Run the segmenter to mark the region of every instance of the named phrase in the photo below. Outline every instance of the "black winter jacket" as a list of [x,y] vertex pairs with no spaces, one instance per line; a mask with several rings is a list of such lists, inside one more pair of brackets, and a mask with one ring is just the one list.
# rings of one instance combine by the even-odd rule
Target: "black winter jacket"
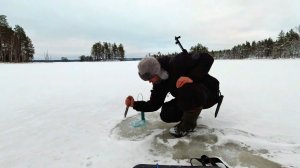
[[151,91],[150,101],[135,101],[133,108],[138,111],[149,112],[155,111],[159,109],[163,104],[167,94],[170,92],[172,96],[176,97],[176,83],[179,77],[184,76],[190,77],[194,82],[200,82],[204,84],[208,88],[210,89],[209,83],[205,84],[205,78],[207,78],[210,69],[214,61],[213,57],[206,53],[198,54],[193,54],[181,53],[173,57],[163,57],[157,58],[162,68],[167,71],[169,75],[168,79],[164,80],[157,84],[153,84],[153,87]]

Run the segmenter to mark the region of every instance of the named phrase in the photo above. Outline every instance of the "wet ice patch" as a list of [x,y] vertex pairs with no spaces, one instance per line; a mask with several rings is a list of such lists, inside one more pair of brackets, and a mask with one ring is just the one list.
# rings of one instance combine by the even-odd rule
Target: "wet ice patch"
[[254,150],[249,146],[233,139],[227,139],[222,136],[230,136],[230,132],[236,134],[243,136],[254,136],[253,134],[247,133],[243,131],[224,129],[209,128],[203,125],[198,125],[197,129],[191,134],[189,136],[178,139],[174,139],[173,137],[169,136],[167,131],[165,131],[161,134],[155,135],[151,145],[150,153],[154,155],[169,155],[175,160],[187,160],[187,161],[191,158],[195,158],[199,157],[204,154],[210,156],[215,156],[221,158],[229,165],[233,167],[257,167],[272,168],[281,167],[281,165],[277,163],[267,159],[260,155],[265,154],[269,154],[269,150],[265,149]]
[[133,123],[137,123],[136,122],[141,120],[141,118],[139,114],[129,117],[126,118],[116,125],[111,131],[111,135],[116,138],[119,139],[123,139],[135,141],[143,140],[146,137],[153,134],[153,133],[158,131],[159,132],[172,127],[175,124],[167,124],[161,121],[160,122],[159,114],[155,113],[147,113],[146,116],[146,120],[144,125],[139,127],[135,127]]
[[[284,150],[291,151],[291,148],[295,149],[295,145],[287,149],[283,149],[290,144],[284,145],[282,142],[278,143],[269,138],[260,137],[252,133],[241,130],[230,128],[212,128],[205,125],[198,124],[194,132],[185,137],[179,138],[175,138],[169,134],[169,129],[176,124],[168,124],[161,121],[158,113],[147,113],[146,118],[146,124],[142,127],[134,128],[131,124],[132,122],[140,119],[139,115],[132,116],[123,120],[112,129],[111,134],[114,138],[121,140],[138,141],[142,141],[150,145],[146,147],[150,154],[155,158],[159,157],[170,158],[179,162],[186,161],[188,162],[190,158],[196,158],[202,155],[215,156],[221,159],[233,167],[257,167],[272,168],[281,167],[283,166],[271,160],[275,152]],[[299,150],[296,150],[295,153],[299,153]],[[200,118],[197,122],[201,122]]]

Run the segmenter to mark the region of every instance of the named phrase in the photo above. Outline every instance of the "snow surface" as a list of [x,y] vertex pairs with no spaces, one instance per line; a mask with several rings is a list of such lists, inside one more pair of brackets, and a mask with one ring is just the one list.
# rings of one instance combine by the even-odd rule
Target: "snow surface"
[[159,112],[146,113],[146,126],[135,128],[131,126],[131,122],[140,120],[140,114],[130,108],[127,119],[123,117],[125,108],[124,99],[129,95],[136,97],[142,93],[144,101],[149,98],[151,84],[141,81],[137,74],[137,62],[52,63],[14,64],[0,64],[0,168],[64,168],[68,167],[77,168],[110,167],[117,168],[122,167],[130,168],[139,163],[180,164],[188,165],[189,157],[199,157],[203,154],[220,157],[232,167],[300,167],[300,123],[300,76],[300,60],[296,59],[289,60],[216,60],[210,73],[221,81],[221,90],[225,97],[218,118],[214,118],[215,107],[203,111],[198,121],[197,131],[187,137],[179,139],[171,137],[167,130],[175,124],[164,124],[159,118]]

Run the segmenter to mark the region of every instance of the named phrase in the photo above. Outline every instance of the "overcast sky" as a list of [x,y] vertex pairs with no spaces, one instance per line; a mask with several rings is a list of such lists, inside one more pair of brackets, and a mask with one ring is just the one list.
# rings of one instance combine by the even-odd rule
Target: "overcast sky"
[[300,25],[300,4],[299,0],[105,0],[0,0],[0,15],[6,15],[10,26],[20,25],[32,40],[36,51],[35,58],[43,58],[47,50],[50,56],[59,58],[63,56],[70,57],[78,57],[81,55],[90,55],[91,48],[94,43],[99,42],[121,43],[124,45],[126,57],[142,57],[149,53],[156,53],[160,51],[163,53],[180,51],[179,47],[175,45],[174,36],[181,35],[181,41],[184,47],[188,49],[198,43],[205,45],[211,50],[229,49],[236,45],[246,41],[261,40],[270,37],[275,40],[281,30],[287,31]]

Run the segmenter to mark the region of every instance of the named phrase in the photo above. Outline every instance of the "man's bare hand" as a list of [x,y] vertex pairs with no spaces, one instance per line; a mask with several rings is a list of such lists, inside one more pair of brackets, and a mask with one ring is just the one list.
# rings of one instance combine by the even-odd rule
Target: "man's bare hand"
[[193,80],[191,78],[182,76],[182,77],[179,78],[176,83],[176,87],[179,88],[183,86],[188,83],[193,83]]
[[128,96],[125,101],[125,105],[128,106],[133,107],[134,105],[134,98],[132,96]]

